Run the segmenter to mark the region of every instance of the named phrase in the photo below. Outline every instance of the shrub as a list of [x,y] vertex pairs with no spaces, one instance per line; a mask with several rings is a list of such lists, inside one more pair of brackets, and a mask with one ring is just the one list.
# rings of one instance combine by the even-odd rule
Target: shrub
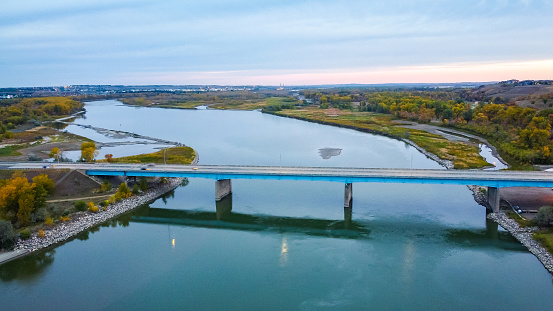
[[104,179],[102,184],[101,186],[101,190],[102,192],[106,192],[112,189],[112,185],[111,184],[107,179]]
[[4,220],[0,220],[0,249],[11,249],[15,244],[17,237],[10,222]]
[[93,202],[89,202],[87,205],[89,211],[94,212],[94,213],[98,212],[99,209],[98,206],[96,206]]
[[21,239],[26,240],[30,238],[31,237],[31,233],[29,229],[25,229],[21,231],[20,230],[20,235]]
[[132,192],[133,195],[138,195],[139,191],[139,187],[136,183],[133,187]]
[[48,216],[47,218],[46,216],[45,223],[46,225],[51,226],[52,226],[54,222],[52,217]]
[[37,235],[37,237],[42,238],[45,236],[45,233],[43,229],[39,229]]
[[115,195],[113,195],[109,197],[107,201],[108,201],[109,204],[114,204],[116,202],[116,198]]
[[553,225],[553,206],[542,206],[544,207],[540,207],[536,216],[535,219],[538,225],[542,227],[547,227]]
[[74,203],[74,205],[75,209],[79,211],[85,211],[87,209],[87,205],[86,204],[83,200],[80,200]]
[[65,222],[69,220],[70,220],[70,216],[60,216],[60,221]]

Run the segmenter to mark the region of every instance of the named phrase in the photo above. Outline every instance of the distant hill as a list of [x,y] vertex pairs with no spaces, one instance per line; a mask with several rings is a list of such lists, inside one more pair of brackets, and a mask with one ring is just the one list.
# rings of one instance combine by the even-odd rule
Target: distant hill
[[474,89],[472,92],[473,96],[483,97],[479,100],[484,100],[485,97],[500,97],[504,99],[509,100],[539,99],[541,96],[551,94],[553,93],[553,81],[549,80],[543,80],[539,81],[533,80],[527,80],[523,81],[515,80],[510,80],[492,84],[484,85]]

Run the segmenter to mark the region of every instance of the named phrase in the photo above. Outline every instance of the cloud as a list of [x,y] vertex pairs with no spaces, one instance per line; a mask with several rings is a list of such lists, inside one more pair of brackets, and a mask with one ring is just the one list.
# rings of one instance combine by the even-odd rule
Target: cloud
[[[0,15],[0,64],[11,77],[40,68],[47,68],[70,80],[82,80],[78,73],[60,72],[69,68],[105,68],[96,72],[89,70],[90,79],[100,80],[107,75],[113,77],[125,72],[193,72],[302,70],[309,73],[319,69],[391,67],[465,62],[526,61],[550,58],[553,41],[548,39],[553,32],[553,27],[549,21],[553,8],[552,2],[543,0],[467,0],[461,3],[439,0],[417,1],[413,0],[365,1],[226,1],[218,0],[192,1],[134,1],[128,0],[81,2],[56,0],[50,2],[32,1],[7,1]],[[8,78],[0,78],[0,85],[6,85]],[[28,85],[33,85],[32,78],[28,78]]]

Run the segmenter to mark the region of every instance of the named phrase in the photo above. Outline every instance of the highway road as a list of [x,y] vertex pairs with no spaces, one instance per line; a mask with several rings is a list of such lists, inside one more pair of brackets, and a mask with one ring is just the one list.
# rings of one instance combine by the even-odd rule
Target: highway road
[[116,176],[177,177],[221,179],[267,179],[290,180],[319,180],[349,183],[358,182],[407,183],[476,185],[496,187],[553,187],[553,172],[536,171],[447,170],[393,169],[370,168],[304,167],[255,166],[219,165],[155,165],[133,164],[95,163],[61,163],[57,164],[40,162],[0,162],[0,169],[75,169],[84,170],[88,175],[105,176]]

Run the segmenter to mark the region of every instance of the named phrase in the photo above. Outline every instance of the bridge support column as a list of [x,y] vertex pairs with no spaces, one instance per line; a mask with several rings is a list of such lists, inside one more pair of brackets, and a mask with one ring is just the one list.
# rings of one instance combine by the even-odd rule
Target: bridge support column
[[488,197],[488,203],[490,207],[493,212],[499,212],[500,204],[500,197],[499,188],[493,187],[488,187],[487,195]]
[[222,199],[226,196],[232,193],[231,179],[223,179],[221,180],[217,180],[216,183],[215,195],[216,201],[218,201]]
[[345,184],[344,203],[344,208],[352,208],[352,183],[349,183]]

